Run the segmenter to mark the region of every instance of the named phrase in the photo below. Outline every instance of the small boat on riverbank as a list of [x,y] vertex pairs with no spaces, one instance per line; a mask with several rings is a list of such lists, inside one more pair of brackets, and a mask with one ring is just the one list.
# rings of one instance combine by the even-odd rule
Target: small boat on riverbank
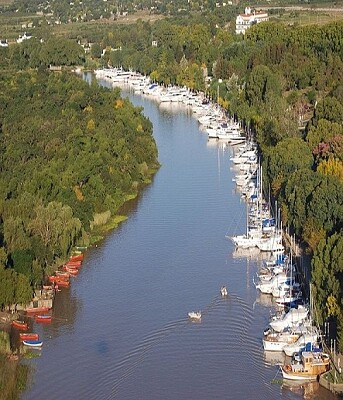
[[28,324],[26,322],[17,320],[13,320],[15,321],[12,321],[12,326],[17,329],[20,330],[24,330],[25,332],[28,328]]
[[281,367],[283,378],[293,380],[317,380],[321,374],[329,370],[330,366],[330,358],[328,354],[321,352],[315,352],[304,352],[300,355],[295,355],[292,360],[290,364],[285,364]]
[[35,318],[35,322],[38,323],[51,323],[52,321],[52,316],[48,315],[36,315]]
[[82,261],[78,260],[80,261],[75,260],[77,261],[69,261],[64,264],[65,267],[80,268],[82,264]]
[[190,311],[192,312],[188,312],[188,317],[192,320],[196,321],[197,319],[197,321],[201,320],[202,314],[201,316],[201,311]]
[[42,307],[36,307],[28,308],[25,310],[27,314],[31,314],[40,313],[48,312],[50,309],[51,308],[44,306],[40,306]]
[[23,343],[25,346],[32,347],[42,347],[43,343],[42,341],[38,340],[24,340]]
[[68,277],[64,276],[57,276],[53,275],[55,276],[49,276],[49,282],[54,283],[55,285],[55,289],[57,289],[59,287],[69,287],[70,283],[69,279],[69,275]]
[[79,270],[79,269],[75,267],[71,267],[65,266],[63,268],[65,272],[69,274],[71,276],[76,276],[78,274]]
[[19,339],[22,341],[37,340],[39,340],[39,335],[36,333],[20,333],[19,335]]
[[77,261],[81,261],[82,263],[84,256],[81,252],[81,254],[77,254],[77,255],[70,256],[69,260],[70,262]]

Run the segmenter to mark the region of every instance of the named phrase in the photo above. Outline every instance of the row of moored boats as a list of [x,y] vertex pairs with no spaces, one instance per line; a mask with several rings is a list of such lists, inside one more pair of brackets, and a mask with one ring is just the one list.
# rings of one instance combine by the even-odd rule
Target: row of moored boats
[[[43,342],[37,333],[29,332],[32,321],[39,324],[48,324],[52,322],[51,308],[46,306],[39,306],[37,307],[26,308],[25,321],[23,318],[12,321],[12,327],[19,332],[19,341],[25,346],[33,348],[40,348],[43,346]],[[55,271],[54,275],[48,276],[49,285],[44,285],[42,288],[42,294],[47,295],[49,297],[62,287],[69,287],[70,281],[70,277],[76,276],[82,264],[84,255],[80,252],[71,256],[68,261],[57,270]]]
[[221,140],[234,145],[245,143],[246,139],[243,131],[239,123],[228,117],[227,113],[215,103],[208,100],[202,92],[197,92],[193,91],[188,88],[173,85],[165,86],[160,85],[151,81],[150,78],[134,71],[126,71],[121,68],[107,68],[94,71],[98,79],[103,79],[109,82],[114,86],[123,86],[128,87],[136,93],[156,101],[162,106],[167,105],[177,104],[188,108],[199,122],[201,130],[207,133],[209,139]]
[[259,162],[256,144],[248,142],[238,148],[235,154],[231,159],[235,173],[235,179],[237,189],[246,202],[246,232],[240,235],[233,236],[227,236],[234,244],[236,248],[247,251],[247,256],[252,249],[268,255],[259,269],[254,283],[258,291],[263,295],[271,295],[277,310],[270,320],[268,327],[263,334],[263,349],[267,352],[285,353],[284,361],[281,366],[282,375],[285,379],[305,381],[310,380],[317,380],[319,376],[330,368],[330,360],[329,355],[322,351],[320,330],[313,325],[309,306],[304,304],[302,280],[293,261],[292,254],[286,254],[283,242],[283,232],[278,210],[273,211],[263,195],[262,188],[262,169]]
[[[207,133],[209,140],[222,140],[234,147],[235,151],[231,159],[235,173],[234,179],[237,189],[246,202],[246,230],[243,234],[226,236],[234,243],[236,249],[249,251],[253,249],[271,256],[260,269],[254,282],[256,287],[261,293],[271,295],[281,310],[271,317],[268,328],[264,331],[262,340],[264,349],[269,352],[282,352],[287,356],[281,368],[284,378],[295,380],[316,380],[320,374],[328,370],[330,362],[329,356],[320,349],[320,331],[312,324],[309,307],[303,303],[302,286],[291,255],[285,255],[285,248],[283,242],[283,230],[277,210],[273,211],[263,195],[262,190],[263,177],[256,144],[248,139],[241,128],[240,123],[229,118],[222,108],[207,99],[203,93],[196,93],[187,88],[174,86],[163,87],[151,81],[148,77],[132,71],[126,71],[120,68],[107,68],[94,71],[97,78],[106,80],[116,86],[124,86],[163,105],[179,104],[188,107],[199,122],[201,130]],[[189,311],[188,316],[191,321],[201,321],[202,315],[201,311]],[[227,290],[225,286],[220,289],[221,297],[227,297]]]

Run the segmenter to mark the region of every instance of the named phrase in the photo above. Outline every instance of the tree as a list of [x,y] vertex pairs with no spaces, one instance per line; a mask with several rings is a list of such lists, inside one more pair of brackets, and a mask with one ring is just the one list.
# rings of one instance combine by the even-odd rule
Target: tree
[[25,305],[29,303],[32,300],[33,296],[33,291],[28,277],[22,274],[18,274],[17,277],[15,285],[15,292],[14,296],[16,305],[17,304],[21,304]]
[[[316,315],[319,323],[323,324],[327,317],[331,315],[336,317],[339,322],[343,312],[343,305],[342,301],[343,289],[343,265],[341,261],[343,256],[343,238],[342,231],[330,236],[326,239],[321,240],[314,253],[312,261],[312,280],[314,288],[314,298],[317,312]],[[338,322],[338,337],[343,338],[342,324]],[[340,347],[342,350],[342,343],[340,342]]]
[[277,195],[281,187],[285,185],[290,175],[294,172],[303,169],[307,169],[311,168],[313,161],[312,155],[310,150],[306,143],[301,138],[287,138],[278,143],[275,147],[268,150],[266,159],[263,170],[266,171],[269,183],[270,181],[273,187],[279,179],[281,186],[279,185],[275,186],[274,194]]
[[275,98],[280,97],[281,89],[278,78],[268,67],[261,65],[257,65],[252,71],[247,82],[246,88],[245,92],[247,101],[251,105],[261,105],[261,103],[265,103],[270,102]]
[[319,119],[316,126],[312,125],[309,129],[306,135],[306,141],[308,142],[311,149],[314,150],[321,142],[328,143],[330,139],[338,135],[343,135],[343,128],[341,124],[336,122],[332,122],[326,119]]
[[66,256],[69,250],[74,244],[81,231],[81,222],[77,219],[73,217],[72,210],[69,206],[64,206],[60,203],[54,202],[50,202],[46,207],[39,205],[35,210],[36,215],[35,219],[31,221],[30,228],[33,234],[38,236],[44,245],[51,249],[52,252],[57,256]]

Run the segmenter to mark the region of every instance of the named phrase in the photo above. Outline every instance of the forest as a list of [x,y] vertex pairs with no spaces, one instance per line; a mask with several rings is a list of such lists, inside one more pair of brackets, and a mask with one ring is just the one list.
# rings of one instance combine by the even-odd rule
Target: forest
[[151,176],[158,166],[156,145],[152,136],[152,126],[139,109],[120,97],[120,91],[101,88],[95,82],[90,85],[70,72],[55,73],[30,69],[13,73],[3,72],[0,76],[2,90],[0,97],[0,135],[1,157],[0,186],[1,242],[0,255],[0,303],[2,309],[12,304],[31,302],[34,288],[42,284],[46,275],[65,261],[75,245],[89,246],[99,227],[103,226],[113,218],[121,205],[128,199],[136,195],[140,187],[149,181]]
[[[1,124],[2,166],[7,178],[1,180],[4,257],[5,272],[15,271],[15,265],[32,265],[31,270],[40,269],[55,257],[63,256],[69,248],[67,244],[82,230],[90,229],[93,215],[114,210],[122,193],[126,193],[134,183],[144,179],[143,171],[155,163],[156,149],[152,146],[148,121],[134,122],[118,116],[114,119],[123,136],[123,150],[116,141],[116,151],[110,151],[105,140],[107,107],[115,102],[115,113],[123,111],[119,97],[106,101],[100,88],[88,88],[96,93],[85,97],[86,88],[76,89],[72,96],[66,88],[69,79],[55,76],[43,79],[47,65],[83,65],[88,68],[103,66],[120,66],[138,71],[165,85],[176,84],[204,91],[208,97],[216,98],[229,114],[242,122],[248,134],[253,135],[259,146],[265,175],[265,189],[280,207],[283,223],[312,257],[312,282],[317,322],[323,324],[329,317],[338,320],[338,335],[341,351],[343,347],[343,245],[342,227],[343,205],[343,22],[309,26],[287,25],[273,21],[256,25],[249,29],[245,36],[234,34],[229,21],[229,30],[220,24],[216,15],[195,14],[186,18],[167,18],[153,23],[140,21],[134,24],[105,26],[89,32],[87,39],[93,45],[86,56],[77,45],[73,32],[66,38],[53,36],[42,43],[37,39],[2,49],[1,66],[2,70],[34,68],[36,72],[20,72],[2,82],[6,90],[1,99]],[[71,223],[67,239],[58,235],[45,237],[39,227],[40,216],[50,212],[66,218]],[[103,171],[103,162],[114,157],[125,163],[119,170]],[[93,161],[84,166],[72,149],[81,149]],[[34,89],[36,84],[43,86],[51,94],[44,102]],[[116,189],[114,194],[106,189],[107,178],[110,183],[120,181],[123,186]],[[44,159],[48,166],[34,172],[36,157]],[[150,149],[141,153],[137,148],[131,148],[139,132],[139,144]],[[42,106],[54,117],[45,122],[39,111]],[[16,149],[19,129],[24,126],[26,135],[20,134],[21,150]],[[56,136],[43,143],[40,131],[49,136],[56,129]],[[23,99],[30,99],[30,107],[34,106],[34,113],[26,111]],[[23,168],[22,163],[32,176],[22,182]],[[23,206],[28,200],[33,205],[28,216]],[[61,127],[56,121],[61,121],[61,113],[69,122]],[[98,141],[88,135],[89,131],[101,136]],[[58,90],[52,86],[55,79],[63,87]],[[13,96],[18,99],[15,106],[8,100]],[[130,171],[130,180],[126,181],[126,171]],[[95,192],[101,199],[91,196]],[[110,96],[120,96],[114,92]]]

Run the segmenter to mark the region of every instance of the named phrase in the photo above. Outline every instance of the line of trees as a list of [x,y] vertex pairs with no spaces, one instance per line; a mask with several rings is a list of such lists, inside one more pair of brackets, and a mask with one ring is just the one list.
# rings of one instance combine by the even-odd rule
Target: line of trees
[[96,226],[108,222],[127,198],[136,195],[140,185],[148,181],[158,166],[156,145],[152,136],[152,126],[139,109],[120,96],[120,91],[103,88],[94,83],[90,85],[73,74],[29,70],[20,72],[0,74],[0,83],[2,90],[0,96],[0,166],[0,308],[19,303],[28,303],[32,298],[33,288],[42,283],[46,274],[65,260],[75,244],[88,245]]

